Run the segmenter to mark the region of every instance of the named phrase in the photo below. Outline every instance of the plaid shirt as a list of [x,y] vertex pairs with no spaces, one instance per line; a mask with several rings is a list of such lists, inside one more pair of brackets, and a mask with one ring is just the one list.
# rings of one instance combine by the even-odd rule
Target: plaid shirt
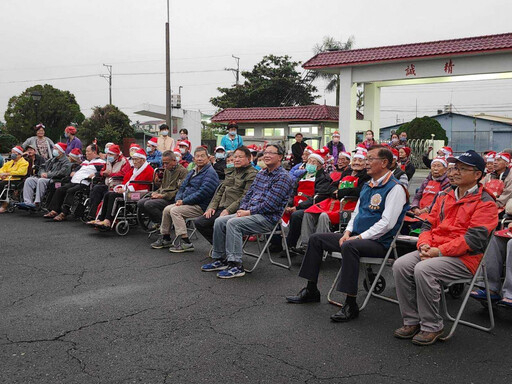
[[280,219],[284,209],[287,204],[289,197],[293,190],[293,182],[287,171],[280,166],[270,173],[267,169],[258,172],[249,190],[242,200],[240,207],[241,210],[250,210],[251,215],[258,214],[262,214],[266,219],[272,223],[277,223]]

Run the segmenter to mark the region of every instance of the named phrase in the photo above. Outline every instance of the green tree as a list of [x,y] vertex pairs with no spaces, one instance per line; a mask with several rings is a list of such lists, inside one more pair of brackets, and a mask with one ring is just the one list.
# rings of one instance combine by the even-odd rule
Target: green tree
[[287,105],[308,105],[313,103],[317,96],[312,95],[317,89],[310,84],[306,84],[302,81],[300,73],[295,69],[302,63],[291,61],[288,55],[283,56],[267,55],[250,71],[243,71],[242,76],[246,79],[242,85],[231,87],[233,88],[217,88],[221,96],[211,98],[210,101],[215,107],[224,108],[265,107],[272,107],[281,106],[285,100]]
[[6,153],[10,152],[13,147],[18,143],[18,140],[13,136],[9,134],[0,134],[0,153]]
[[[352,36],[349,37],[346,42],[344,42],[337,40],[333,37],[329,36],[325,36],[323,39],[321,44],[316,44],[313,49],[315,55],[319,55],[317,54],[328,51],[343,51],[352,49],[354,45],[354,37]],[[332,92],[336,91],[336,105],[339,106],[340,81],[340,77],[339,73],[329,73],[317,71],[313,71],[314,74],[313,79],[321,78],[329,82],[325,88],[326,92]],[[362,98],[362,91],[360,96],[358,94],[358,100]],[[362,103],[359,104],[358,109],[362,108]]]
[[435,140],[444,140],[445,144],[449,142],[445,131],[437,120],[434,119],[427,116],[425,116],[421,118],[416,118],[409,122],[402,125],[397,131],[398,134],[405,131],[409,139],[432,139],[431,135],[435,133]]
[[107,105],[103,107],[96,106],[93,110],[93,114],[83,122],[83,123],[77,134],[84,144],[89,144],[96,139],[101,148],[108,142],[112,142],[122,145],[122,138],[133,137],[135,133],[133,126],[130,124],[130,120],[126,114],[122,112],[119,108],[113,105]]
[[[38,85],[28,88],[19,95],[10,98],[8,104],[7,109],[4,116],[6,121],[6,131],[17,138],[22,143],[26,138],[34,135],[33,129],[37,123],[42,122],[46,127],[46,136],[50,137],[53,141],[57,141],[63,134],[65,127],[73,123],[80,125],[85,119],[76,100],[74,95],[67,91],[60,90],[48,84],[43,85]],[[37,108],[37,119],[36,116],[36,105],[31,96],[32,91],[37,91],[41,92],[42,96]]]

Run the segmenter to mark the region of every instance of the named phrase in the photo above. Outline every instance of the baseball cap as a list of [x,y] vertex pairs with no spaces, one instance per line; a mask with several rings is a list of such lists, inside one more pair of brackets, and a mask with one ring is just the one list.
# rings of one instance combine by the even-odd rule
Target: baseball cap
[[473,150],[468,150],[457,157],[450,157],[446,160],[451,163],[454,163],[458,161],[468,165],[476,167],[479,171],[484,172],[485,170],[485,163],[484,159]]

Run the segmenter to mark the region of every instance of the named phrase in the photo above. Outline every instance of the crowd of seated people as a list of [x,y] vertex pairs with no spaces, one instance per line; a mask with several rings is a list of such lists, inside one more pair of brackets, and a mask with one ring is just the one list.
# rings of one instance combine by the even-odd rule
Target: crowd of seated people
[[[75,193],[88,190],[90,211],[87,224],[99,229],[111,229],[116,219],[116,202],[130,193],[143,192],[136,202],[137,213],[152,222],[150,230],[159,232],[159,237],[148,245],[154,249],[166,249],[173,253],[195,252],[189,231],[195,228],[211,246],[211,260],[200,267],[203,272],[214,272],[221,280],[245,276],[243,243],[252,236],[269,232],[282,221],[288,230],[276,240],[284,241],[295,257],[302,258],[299,276],[308,281],[298,294],[286,297],[289,303],[300,304],[320,301],[319,279],[321,266],[327,252],[341,252],[342,266],[336,289],[346,295],[341,309],[330,317],[335,322],[348,322],[360,316],[357,299],[360,257],[384,257],[401,226],[403,234],[415,229],[419,234],[416,250],[401,257],[392,265],[402,322],[393,335],[420,345],[434,344],[444,332],[443,320],[439,313],[440,290],[443,284],[471,276],[476,272],[492,231],[498,227],[498,217],[512,220],[512,192],[511,157],[508,152],[487,152],[484,158],[471,149],[455,158],[450,147],[443,147],[433,159],[422,158],[431,171],[410,197],[408,189],[415,171],[406,135],[393,135],[390,144],[377,144],[371,131],[366,132],[365,141],[349,153],[336,132],[329,146],[315,150],[302,141],[302,135],[298,133],[290,171],[284,169],[285,149],[279,144],[267,144],[262,148],[244,146],[233,123],[223,145],[216,147],[211,156],[203,145],[193,149],[185,133],[174,148],[158,149],[169,133],[147,141],[145,150],[136,144],[130,146],[128,158],[124,156],[119,145],[109,142],[101,154],[96,144],[88,144],[83,156],[75,127],[66,127],[67,142],[54,143],[44,135],[44,125],[35,127],[36,134],[22,145],[12,148],[10,157],[0,169],[0,190],[10,183],[22,185],[20,208],[39,210],[46,200],[46,218],[60,223],[71,216]],[[504,307],[512,307],[512,235],[491,236],[487,262],[492,300]],[[470,295],[477,300],[486,300],[485,286],[479,284]],[[346,222],[340,220],[342,212],[351,212]],[[6,212],[7,203],[2,201],[0,213]]]

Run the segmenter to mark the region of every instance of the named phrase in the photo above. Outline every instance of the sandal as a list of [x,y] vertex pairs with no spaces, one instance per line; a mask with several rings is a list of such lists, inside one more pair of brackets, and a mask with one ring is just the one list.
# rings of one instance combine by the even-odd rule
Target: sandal
[[85,223],[87,224],[85,225],[94,226],[100,223],[100,221],[95,219],[96,220],[92,220]]
[[61,213],[59,214],[53,218],[53,221],[57,222],[61,222],[66,220],[66,215],[63,213]]
[[57,215],[58,217],[58,213],[56,211],[52,211],[48,213],[43,216],[45,218],[52,218],[52,219],[56,217]]
[[498,301],[497,306],[509,308],[512,308],[512,299],[504,298],[502,300]]
[[[487,297],[486,290],[482,289],[478,289],[471,292],[470,296],[475,299],[480,300],[487,300]],[[501,296],[499,294],[491,292],[490,297],[491,301],[499,301],[501,300]]]

